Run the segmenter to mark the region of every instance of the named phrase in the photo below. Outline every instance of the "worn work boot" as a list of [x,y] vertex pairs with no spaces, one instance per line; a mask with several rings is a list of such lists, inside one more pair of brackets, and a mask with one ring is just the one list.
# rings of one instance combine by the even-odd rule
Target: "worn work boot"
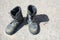
[[5,30],[7,34],[11,35],[15,33],[14,32],[17,30],[15,29],[19,27],[17,26],[22,23],[24,18],[23,17],[21,12],[21,8],[18,6],[14,8],[13,8],[10,13],[11,13],[11,15],[14,20],[7,26],[6,30]]
[[28,8],[28,12],[27,16],[28,20],[27,21],[29,25],[29,30],[32,34],[36,35],[34,34],[37,34],[38,30],[38,26],[36,22],[33,21],[33,17],[36,15],[36,11],[37,11],[35,7],[33,5],[29,5]]

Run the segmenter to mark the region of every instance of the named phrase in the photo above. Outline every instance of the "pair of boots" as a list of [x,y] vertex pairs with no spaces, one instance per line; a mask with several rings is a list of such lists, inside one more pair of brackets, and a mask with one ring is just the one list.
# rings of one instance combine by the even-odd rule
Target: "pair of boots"
[[[7,26],[6,31],[7,34],[12,35],[14,31],[15,31],[19,24],[21,24],[24,20],[24,19],[22,15],[21,8],[18,6],[16,7],[15,8],[11,10],[11,15],[14,20]],[[29,31],[33,34],[37,34],[38,28],[38,27],[37,23],[33,21],[33,17],[34,17],[37,11],[35,7],[36,6],[30,5],[28,6],[28,10],[27,17],[26,18],[29,25]]]

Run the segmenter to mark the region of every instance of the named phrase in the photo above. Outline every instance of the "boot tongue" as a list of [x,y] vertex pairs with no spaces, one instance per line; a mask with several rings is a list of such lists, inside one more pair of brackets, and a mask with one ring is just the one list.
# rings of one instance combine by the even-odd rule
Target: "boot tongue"
[[28,16],[28,23],[31,24],[32,23],[32,19],[31,18],[30,11],[28,11],[30,13],[27,14]]

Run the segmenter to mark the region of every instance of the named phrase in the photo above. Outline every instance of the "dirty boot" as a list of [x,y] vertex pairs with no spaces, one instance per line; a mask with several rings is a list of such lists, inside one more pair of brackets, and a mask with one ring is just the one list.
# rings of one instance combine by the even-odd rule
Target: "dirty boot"
[[22,23],[24,18],[23,17],[21,12],[21,8],[18,6],[14,8],[13,8],[10,13],[11,13],[12,18],[14,19],[7,27],[5,31],[6,33],[10,35],[15,34],[13,33],[17,30],[15,29],[19,27],[17,26]]
[[27,16],[28,20],[27,21],[29,25],[29,30],[32,34],[36,35],[34,34],[37,34],[38,30],[38,26],[36,22],[34,22],[33,18],[36,14],[36,10],[37,11],[35,7],[33,5],[29,5],[28,8],[28,12]]

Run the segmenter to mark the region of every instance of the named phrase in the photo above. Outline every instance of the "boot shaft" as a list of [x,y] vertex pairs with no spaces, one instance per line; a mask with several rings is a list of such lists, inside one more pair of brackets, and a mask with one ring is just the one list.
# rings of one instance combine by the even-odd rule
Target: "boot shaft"
[[17,7],[13,8],[10,13],[11,13],[12,18],[18,21],[21,21],[23,18],[21,9],[18,5]]

